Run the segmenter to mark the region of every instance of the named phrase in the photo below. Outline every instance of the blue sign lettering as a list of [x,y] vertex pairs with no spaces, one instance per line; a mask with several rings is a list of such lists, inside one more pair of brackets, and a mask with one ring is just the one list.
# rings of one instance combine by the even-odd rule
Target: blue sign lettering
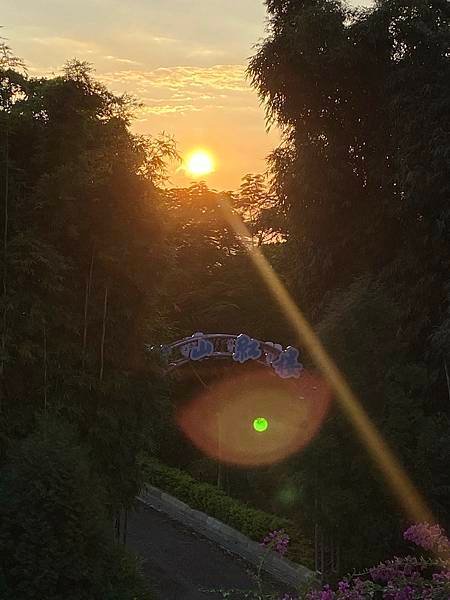
[[200,360],[207,357],[212,355],[214,351],[214,345],[208,340],[203,339],[199,339],[196,346],[191,349],[190,354],[190,358],[195,361]]
[[237,362],[243,363],[250,359],[254,359],[257,360],[261,355],[260,342],[244,334],[240,334],[236,339],[235,350],[234,348],[233,359]]
[[298,378],[304,366],[298,362],[299,352],[296,348],[290,346],[281,352],[278,358],[272,362],[272,366],[277,374],[282,378],[289,378],[293,377]]

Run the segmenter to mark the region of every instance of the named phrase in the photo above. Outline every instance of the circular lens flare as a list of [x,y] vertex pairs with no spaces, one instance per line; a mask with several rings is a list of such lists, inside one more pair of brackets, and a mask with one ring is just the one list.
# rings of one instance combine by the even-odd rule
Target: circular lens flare
[[177,410],[177,423],[189,440],[208,456],[225,463],[244,466],[256,466],[274,464],[297,452],[307,445],[317,432],[326,415],[330,400],[329,388],[319,376],[304,372],[299,380],[282,380],[272,373],[259,369],[254,372],[247,372],[239,376],[233,376],[211,386]]
[[207,151],[201,150],[197,150],[188,156],[185,163],[186,171],[191,175],[196,177],[201,176],[207,175],[213,172],[215,168],[213,157]]
[[255,431],[260,432],[265,432],[268,428],[268,421],[263,417],[257,417],[253,422],[253,427]]

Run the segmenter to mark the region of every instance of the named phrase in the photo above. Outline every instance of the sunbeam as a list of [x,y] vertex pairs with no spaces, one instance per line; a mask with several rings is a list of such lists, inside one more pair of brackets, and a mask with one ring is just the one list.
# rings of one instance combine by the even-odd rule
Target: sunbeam
[[398,460],[366,413],[345,379],[331,358],[274,270],[259,248],[248,242],[251,236],[244,223],[231,207],[227,198],[223,195],[219,205],[226,219],[247,251],[258,271],[298,336],[299,343],[309,354],[335,393],[340,406],[354,427],[356,432],[385,478],[387,483],[408,517],[417,522],[434,522],[435,520],[425,502]]

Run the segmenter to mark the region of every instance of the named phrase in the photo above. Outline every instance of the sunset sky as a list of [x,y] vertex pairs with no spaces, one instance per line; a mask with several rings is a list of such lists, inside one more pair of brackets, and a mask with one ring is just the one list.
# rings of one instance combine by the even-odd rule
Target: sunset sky
[[[236,189],[243,174],[264,172],[266,155],[278,144],[278,132],[274,130],[268,133],[265,128],[264,115],[255,91],[251,89],[244,76],[247,60],[254,52],[253,46],[264,36],[265,12],[262,0],[76,0],[3,0],[1,17],[2,33],[15,53],[25,60],[31,75],[56,74],[67,59],[75,57],[93,63],[99,78],[113,91],[133,93],[144,105],[133,127],[136,132],[156,135],[162,130],[175,136],[182,156],[197,147],[208,149],[215,157],[217,171],[206,178],[209,186],[218,189]],[[191,178],[173,164],[170,183],[179,186],[189,185]],[[358,2],[352,4],[370,5],[370,0]]]

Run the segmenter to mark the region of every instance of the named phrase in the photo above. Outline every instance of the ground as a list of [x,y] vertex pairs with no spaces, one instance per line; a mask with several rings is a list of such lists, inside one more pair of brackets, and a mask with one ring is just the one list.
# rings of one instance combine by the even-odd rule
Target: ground
[[[158,600],[213,600],[223,597],[219,594],[200,591],[211,589],[240,589],[245,590],[258,589],[253,575],[256,569],[243,560],[224,550],[214,543],[170,518],[166,515],[148,507],[142,506],[129,518],[127,545],[142,558],[142,570]],[[280,584],[267,580],[266,584],[273,591],[289,591]]]

